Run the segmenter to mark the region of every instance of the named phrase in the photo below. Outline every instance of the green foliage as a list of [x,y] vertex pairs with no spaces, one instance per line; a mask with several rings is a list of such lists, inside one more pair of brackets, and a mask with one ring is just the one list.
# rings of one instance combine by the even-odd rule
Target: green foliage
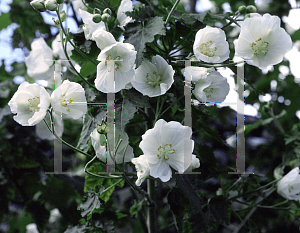
[[36,30],[40,30],[40,33],[46,34],[50,35],[50,26],[44,23],[42,16],[33,9],[30,5],[28,1],[18,0],[14,0],[11,5],[11,9],[10,14],[14,16],[10,18],[13,23],[18,23],[19,27],[15,29],[13,37],[13,48],[19,47],[22,42],[24,46],[30,49],[30,45],[32,41],[35,37]]
[[123,132],[127,123],[129,122],[129,120],[133,118],[135,113],[137,110],[135,104],[124,98],[122,103],[121,105],[117,104],[116,105],[115,112],[116,110],[116,117],[115,115],[116,121],[116,128]]
[[[89,188],[95,191],[99,190],[95,190],[99,185],[104,186],[102,187],[107,188],[112,185],[118,181],[118,179],[110,179],[102,178],[87,174],[85,178],[84,191],[84,192],[88,192]],[[106,168],[105,165],[104,165],[99,162],[94,162],[89,168],[88,166],[88,171],[92,173],[98,175],[100,171],[101,172],[106,172]],[[99,194],[99,196],[103,201],[107,202],[115,189],[115,187],[113,187],[108,190],[102,194]],[[120,182],[122,183],[116,184],[120,187],[123,187],[124,183],[124,181]]]
[[143,205],[145,201],[145,199],[143,199],[139,201],[134,200],[134,203],[130,208],[129,212],[131,216],[132,217],[138,214],[138,213],[142,208]]
[[[81,216],[84,217],[87,215],[91,215],[95,209],[99,209],[101,205],[101,199],[99,199],[98,195],[93,191],[92,190],[88,190],[87,194],[85,196],[85,201],[79,205],[79,209],[81,210]],[[99,191],[99,194],[100,196],[104,189],[104,188],[102,185],[101,188]]]
[[125,42],[134,45],[136,52],[137,50],[136,65],[137,67],[141,64],[142,60],[142,54],[145,48],[145,44],[153,41],[155,35],[165,35],[165,31],[163,18],[161,17],[156,16],[144,22],[138,23],[140,22],[131,23],[127,25],[126,30],[124,34],[125,38]]
[[10,17],[10,13],[8,12],[9,13],[4,13],[2,12],[0,16],[0,31],[3,29],[7,28],[11,23]]

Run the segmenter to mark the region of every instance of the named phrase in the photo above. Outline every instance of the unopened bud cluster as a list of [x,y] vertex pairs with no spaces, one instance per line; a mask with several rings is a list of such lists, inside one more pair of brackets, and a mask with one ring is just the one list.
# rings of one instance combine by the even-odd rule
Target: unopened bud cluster
[[111,17],[111,15],[112,11],[108,8],[106,8],[106,10],[105,8],[103,12],[101,15],[101,11],[99,9],[95,9],[94,11],[93,22],[98,23],[102,22],[100,21],[107,22],[108,22]]
[[248,5],[247,7],[244,5],[243,5],[239,7],[238,10],[239,13],[242,14],[256,13],[257,11],[256,7],[252,5]]
[[34,0],[30,2],[31,6],[36,10],[40,12],[43,12],[47,10],[54,11],[57,9],[58,4],[61,4],[65,1],[63,0]]

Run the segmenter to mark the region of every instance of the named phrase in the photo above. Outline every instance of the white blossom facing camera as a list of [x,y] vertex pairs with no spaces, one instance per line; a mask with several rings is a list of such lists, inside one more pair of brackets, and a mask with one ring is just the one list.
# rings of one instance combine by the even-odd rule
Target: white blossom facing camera
[[214,71],[210,73],[209,73],[206,78],[200,79],[196,82],[193,93],[197,99],[201,102],[206,103],[208,102],[213,103],[220,103],[224,101],[229,92],[229,85],[226,78],[222,76],[219,72],[215,71]]
[[125,12],[131,12],[133,11],[133,7],[132,2],[131,0],[122,0],[117,12],[117,18],[120,24],[119,28],[120,27],[123,31],[124,30],[124,26],[131,22],[134,22],[134,20],[130,17],[125,14]]
[[9,101],[8,105],[10,106],[12,113],[17,114],[17,115],[13,117],[15,121],[24,126],[32,126],[38,124],[42,120],[43,120],[46,114],[48,108],[50,104],[50,96],[44,87],[40,86],[36,84],[30,84],[27,82],[23,82],[18,88],[17,92],[13,96],[11,100]]
[[[123,158],[125,152],[124,162],[130,162],[131,160],[134,156],[133,152],[133,148],[131,146],[127,145],[129,141],[128,136],[125,132],[121,132],[116,129],[115,130],[115,135],[114,133],[115,140],[116,146],[115,144],[115,149],[118,149],[115,158],[115,160],[117,164],[122,164],[123,162]],[[101,161],[106,162],[106,140],[105,134],[99,134],[97,130],[97,128],[95,128],[95,130],[90,134],[92,143],[92,145],[95,151],[97,156]],[[109,123],[108,128],[108,129],[114,126],[110,124]],[[119,140],[120,142],[118,148],[116,148],[117,144],[118,146]],[[113,149],[111,149],[110,153],[113,153]],[[110,155],[108,151],[107,156],[111,156]],[[108,140],[110,141],[109,137]],[[110,135],[112,134],[107,134]]]
[[131,159],[131,161],[135,166],[137,173],[138,179],[136,181],[136,185],[139,186],[145,181],[148,176],[149,178],[150,172],[150,168],[147,159],[145,155],[141,155],[137,158],[135,158]]
[[[62,105],[61,109],[62,113],[63,113],[67,116],[74,119],[77,119],[81,117],[86,114],[87,110],[87,105],[84,88],[79,84],[74,82],[70,82],[69,80],[65,80],[59,87],[54,90],[51,96],[51,103],[52,107],[54,107],[58,105]],[[60,91],[61,92],[61,96],[59,96]],[[60,112],[56,114],[60,115]]]
[[283,197],[289,200],[300,200],[300,194],[299,196],[300,190],[300,180],[299,167],[296,167],[283,177],[277,184],[277,192]]
[[262,69],[266,69],[268,66],[275,65],[279,63],[283,60],[283,56],[292,49],[292,42],[290,37],[283,28],[280,27],[280,18],[277,16],[272,16],[269,14],[265,14],[262,16],[256,13],[255,17],[246,18],[241,27],[241,32],[238,39],[234,41],[235,49],[235,55],[245,59],[248,64],[255,66]]
[[93,17],[94,15],[89,13],[86,11],[80,8],[78,9],[79,15],[84,23],[83,29],[85,36],[86,40],[93,40],[93,38],[92,36],[95,31],[99,29],[106,30],[104,22],[97,23],[93,22]]
[[32,42],[31,46],[31,50],[29,54],[25,59],[25,63],[27,68],[27,75],[35,79],[40,80],[38,79],[46,80],[52,77],[53,77],[54,71],[54,66],[52,66],[53,62],[53,53],[51,49],[46,43],[43,38],[40,38]]
[[[143,136],[139,146],[142,150],[148,161],[150,169],[150,174],[152,177],[159,178],[164,182],[169,181],[172,175],[171,167],[180,173],[182,173],[191,165],[192,161],[192,154],[194,147],[194,141],[190,138],[192,134],[192,131],[190,127],[181,125],[179,122],[172,121],[168,123],[162,119],[159,119],[156,123],[153,129],[147,130]],[[189,162],[190,160],[189,164],[184,164]]]
[[[134,77],[134,68],[137,51],[136,53],[134,46],[128,43],[116,42],[112,34],[103,30],[99,30],[92,35],[96,42],[98,47],[101,49],[101,53],[99,54],[98,59],[100,62],[97,66],[97,76],[95,80],[95,85],[98,90],[105,93],[108,93],[108,82],[113,80],[107,80],[113,76],[109,76],[108,72],[114,72],[114,81],[115,81],[114,92],[118,92],[123,89],[127,88],[130,83]],[[108,62],[114,59],[114,70],[110,70],[108,66]]]
[[207,26],[204,28],[199,30],[196,35],[194,43],[193,48],[194,53],[197,59],[208,63],[220,63],[228,59],[230,51],[229,52],[229,47],[224,31],[218,28],[214,28],[209,26]]
[[144,95],[151,97],[153,97],[165,94],[169,90],[171,86],[174,81],[173,77],[175,72],[172,67],[172,66],[167,63],[161,56],[157,55],[152,58],[152,63],[146,60],[144,60],[140,66],[136,69],[134,79],[131,83],[133,87]]

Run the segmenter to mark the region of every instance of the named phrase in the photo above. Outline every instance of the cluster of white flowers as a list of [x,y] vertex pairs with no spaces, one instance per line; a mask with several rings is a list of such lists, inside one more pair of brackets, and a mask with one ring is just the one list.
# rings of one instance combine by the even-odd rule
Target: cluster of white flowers
[[[8,105],[10,106],[12,113],[17,114],[14,118],[14,120],[23,126],[33,126],[37,124],[43,120],[51,103],[51,104],[55,111],[55,105],[62,105],[61,112],[55,112],[56,115],[61,115],[62,112],[66,116],[77,119],[84,115],[87,111],[87,106],[86,101],[85,92],[81,85],[77,83],[65,80],[58,88],[54,90],[50,97],[49,93],[45,89],[45,88],[36,84],[29,84],[28,82],[24,82],[19,86],[17,91],[9,102]],[[61,93],[60,97],[57,93]]]
[[[246,18],[241,25],[241,32],[238,39],[234,41],[235,49],[235,55],[245,59],[248,64],[256,66],[262,69],[264,69],[271,65],[277,64],[281,62],[285,54],[292,49],[292,43],[291,38],[284,29],[280,27],[280,18],[277,16],[272,16],[268,14],[261,15],[257,13],[251,13],[249,18]],[[218,28],[214,28],[207,26],[204,28],[199,30],[196,35],[193,47],[194,53],[197,59],[210,63],[221,63],[229,58],[229,48],[224,31]]]

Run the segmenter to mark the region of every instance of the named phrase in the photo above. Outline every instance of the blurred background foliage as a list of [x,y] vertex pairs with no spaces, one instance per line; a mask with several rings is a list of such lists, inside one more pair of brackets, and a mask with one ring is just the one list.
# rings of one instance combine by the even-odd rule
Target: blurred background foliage
[[[239,227],[248,214],[251,208],[240,211],[233,210],[238,205],[245,206],[236,202],[231,203],[226,199],[233,193],[251,192],[256,188],[274,180],[273,172],[277,166],[285,173],[295,166],[300,165],[299,120],[295,113],[300,110],[299,83],[296,77],[291,73],[289,61],[285,60],[266,73],[253,66],[245,65],[246,92],[245,103],[255,106],[258,110],[258,116],[245,116],[246,132],[246,165],[247,171],[256,173],[239,179],[238,175],[227,175],[235,166],[235,150],[227,140],[229,136],[235,135],[236,127],[236,112],[228,107],[219,108],[215,106],[193,106],[193,139],[196,143],[195,151],[201,162],[200,175],[176,176],[168,183],[172,188],[177,181],[177,186],[171,190],[167,185],[157,182],[157,192],[156,197],[159,232],[176,232],[173,215],[180,230],[184,232],[232,232]],[[140,195],[133,192],[127,184],[121,184],[115,188],[114,192],[105,197],[101,196],[100,185],[107,187],[112,183],[103,183],[101,179],[95,181],[87,176],[85,181],[83,167],[89,159],[67,147],[63,146],[63,169],[72,175],[44,175],[53,170],[53,141],[40,138],[36,127],[22,127],[14,121],[7,104],[19,86],[13,83],[16,76],[23,76],[27,82],[35,82],[27,74],[24,62],[15,62],[7,69],[3,60],[0,69],[0,165],[0,217],[1,221],[0,232],[18,233],[25,232],[29,223],[35,223],[39,232],[92,232],[146,232],[144,204]],[[162,52],[169,62],[175,64],[175,58],[170,55],[171,45],[179,41],[181,36],[191,32],[190,37],[181,45],[186,47],[183,52],[191,50],[196,32],[207,24],[212,25],[227,22],[215,16],[230,6],[235,13],[240,5],[257,5],[259,14],[268,13],[281,17],[288,16],[292,5],[287,1],[273,0],[256,2],[251,1],[210,1],[213,6],[209,14],[197,11],[196,4],[201,4],[202,0],[181,1],[170,22],[175,26],[167,30],[166,50]],[[10,5],[10,11],[0,15],[0,31],[6,28],[13,23],[17,24],[10,41],[13,48],[21,48],[25,57],[29,54],[31,42],[38,37],[43,37],[50,46],[57,33],[50,24],[45,23],[42,16],[31,8],[28,0],[13,0]],[[262,208],[258,208],[238,232],[298,232],[300,211]],[[149,119],[142,110],[145,107],[156,107],[156,99],[143,98],[135,90],[116,95],[117,105],[124,98],[136,105],[138,110],[125,128],[136,157],[142,153],[138,146],[145,131],[145,122],[152,128],[153,112],[149,110]],[[75,146],[83,136],[89,135],[90,129],[82,128],[82,121],[64,120],[64,140]],[[169,93],[164,95],[164,110],[183,93],[183,77],[180,70],[184,67],[174,65],[176,69],[176,79]],[[99,52],[94,42],[90,43],[85,41],[82,33],[74,33],[73,38],[75,43],[95,60]],[[184,100],[182,99],[162,116],[165,121],[183,121]],[[72,58],[82,66],[80,73],[93,83],[95,70],[74,51]],[[174,4],[175,0],[152,0],[155,6],[154,15],[165,17],[167,12]],[[192,202],[193,198],[185,196],[184,189],[196,190],[202,210],[195,210]],[[231,59],[234,54],[233,42],[238,36],[235,27],[227,27],[225,31],[231,47]],[[275,191],[262,203],[266,206],[282,202],[282,198]],[[89,107],[87,121],[92,125],[97,121],[99,112],[93,107]],[[89,101],[104,101],[106,96],[89,90],[87,96]],[[145,57],[149,56],[158,49],[151,44],[146,44]],[[290,32],[294,44],[300,40],[300,29]],[[243,202],[256,200],[258,194],[254,192],[241,199]],[[82,81],[70,72],[65,72],[63,77],[80,82]],[[91,209],[88,203],[89,197],[102,207]],[[130,16],[137,19],[143,13],[148,13],[142,8]],[[273,120],[276,115],[285,133],[281,133]],[[117,37],[122,33],[117,27],[112,33]],[[113,7],[117,6],[119,1],[105,2]],[[294,202],[289,205],[299,209],[299,203]],[[80,19],[73,15],[73,20],[81,25]],[[271,96],[269,101],[263,101],[263,95]],[[91,147],[84,147],[91,154],[95,153]],[[182,13],[184,9],[196,15]],[[134,172],[133,166],[128,166],[128,170]],[[93,191],[89,193],[87,182]],[[204,17],[204,21],[198,20],[197,17]],[[216,196],[216,191],[224,194]],[[97,165],[93,164],[93,169],[97,169]],[[141,4],[149,1],[141,0]],[[142,188],[147,189],[144,182]]]

